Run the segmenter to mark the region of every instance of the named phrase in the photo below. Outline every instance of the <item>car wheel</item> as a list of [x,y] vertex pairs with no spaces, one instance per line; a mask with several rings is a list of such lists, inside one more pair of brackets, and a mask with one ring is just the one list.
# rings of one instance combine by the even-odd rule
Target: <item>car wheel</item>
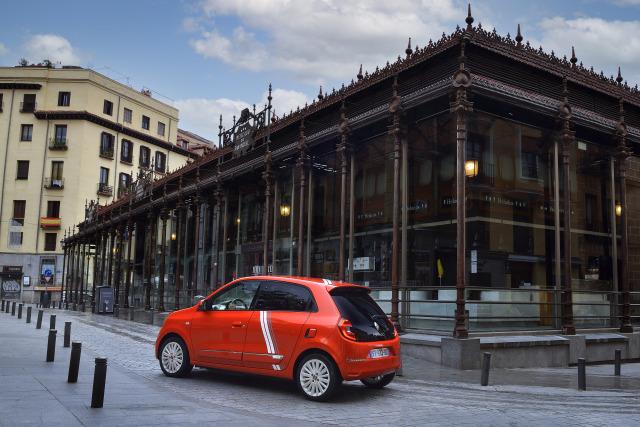
[[340,375],[334,362],[328,357],[319,353],[314,353],[306,356],[301,360],[297,367],[296,374],[296,382],[299,389],[307,399],[315,401],[324,401],[330,398],[333,394],[341,381]]
[[183,340],[178,337],[173,336],[166,339],[161,345],[159,358],[160,366],[164,374],[170,377],[185,377],[190,373],[193,367],[190,361],[188,350]]
[[365,378],[361,379],[361,381],[366,387],[374,389],[382,389],[387,385],[393,380],[395,376],[394,372],[388,374]]

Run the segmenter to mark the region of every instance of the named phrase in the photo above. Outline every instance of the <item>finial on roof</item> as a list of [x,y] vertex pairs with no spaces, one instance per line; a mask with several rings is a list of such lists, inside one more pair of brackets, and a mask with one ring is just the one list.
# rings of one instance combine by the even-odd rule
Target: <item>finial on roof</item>
[[517,34],[515,38],[516,41],[518,46],[520,46],[522,41],[523,41],[523,37],[522,37],[520,24],[518,24],[517,27]]
[[575,49],[573,45],[572,48],[572,55],[570,61],[572,63],[572,67],[576,68],[575,67],[578,60],[575,54]]
[[411,47],[411,37],[409,37],[408,42],[407,48],[406,48],[405,52],[407,57],[409,57],[413,52],[412,48]]
[[363,78],[362,68],[362,64],[360,64],[360,67],[358,72],[357,77],[358,80],[362,80]]
[[322,100],[324,97],[322,90],[322,85],[320,85],[319,92],[317,96],[318,100]]
[[468,14],[465,20],[465,21],[467,24],[467,31],[471,31],[472,29],[472,23],[474,22],[474,18],[472,16],[471,11],[471,7],[469,2],[468,7]]
[[619,85],[622,84],[623,78],[621,74],[621,69],[619,65],[618,70],[618,74],[616,80],[616,81]]

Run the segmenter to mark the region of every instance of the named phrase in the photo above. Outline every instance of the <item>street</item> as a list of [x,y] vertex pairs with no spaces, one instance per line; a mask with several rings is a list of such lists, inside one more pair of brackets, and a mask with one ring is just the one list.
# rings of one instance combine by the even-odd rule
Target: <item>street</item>
[[[610,378],[607,366],[589,367],[588,392],[578,392],[572,379],[575,369],[499,370],[492,372],[490,387],[479,387],[479,371],[452,371],[414,359],[404,359],[404,374],[383,390],[367,390],[358,382],[347,383],[329,403],[315,403],[303,399],[291,382],[196,368],[189,379],[171,379],[163,375],[153,354],[153,345],[158,327],[90,314],[58,310],[45,310],[42,330],[35,330],[35,308],[31,324],[7,313],[0,314],[0,425],[162,425],[217,422],[227,425],[312,425],[316,424],[349,425],[572,425],[640,425],[640,367],[636,364],[624,364],[622,378]],[[104,409],[90,409],[93,357],[108,357],[107,384]],[[64,321],[72,321],[72,340],[82,342],[82,356],[78,384],[66,384],[70,350],[62,346]],[[46,340],[50,314],[55,314],[58,333],[55,363],[45,363]]]

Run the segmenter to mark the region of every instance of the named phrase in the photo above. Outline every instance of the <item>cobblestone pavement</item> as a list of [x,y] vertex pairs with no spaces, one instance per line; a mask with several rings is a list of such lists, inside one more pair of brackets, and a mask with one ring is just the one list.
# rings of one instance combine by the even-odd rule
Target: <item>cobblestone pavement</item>
[[[196,368],[189,379],[170,379],[162,374],[153,353],[153,344],[159,328],[104,316],[57,310],[50,310],[58,316],[58,326],[67,319],[72,321],[72,339],[80,341],[95,354],[108,358],[110,366],[115,364],[130,374],[150,382],[160,390],[170,391],[177,399],[195,401],[225,412],[248,414],[265,425],[282,423],[282,419],[293,425],[312,423],[340,425],[524,425],[528,426],[569,425],[574,426],[615,425],[627,426],[640,425],[640,394],[635,381],[640,381],[640,368],[625,364],[624,378],[616,383],[608,381],[598,383],[598,387],[585,392],[576,391],[571,379],[573,370],[505,370],[491,374],[494,385],[483,387],[477,386],[478,371],[463,372],[448,370],[413,359],[405,359],[404,376],[397,379],[384,390],[367,390],[357,382],[346,383],[330,403],[317,403],[303,400],[291,382]],[[599,375],[607,377],[605,368],[597,367],[602,371]],[[166,402],[156,402],[160,407]]]

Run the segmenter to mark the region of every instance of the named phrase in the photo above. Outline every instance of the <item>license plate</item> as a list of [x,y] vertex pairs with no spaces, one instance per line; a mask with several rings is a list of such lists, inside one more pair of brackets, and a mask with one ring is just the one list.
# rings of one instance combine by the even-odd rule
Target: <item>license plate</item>
[[390,351],[389,348],[379,348],[377,349],[373,349],[369,351],[369,358],[379,358],[386,357],[390,355]]

